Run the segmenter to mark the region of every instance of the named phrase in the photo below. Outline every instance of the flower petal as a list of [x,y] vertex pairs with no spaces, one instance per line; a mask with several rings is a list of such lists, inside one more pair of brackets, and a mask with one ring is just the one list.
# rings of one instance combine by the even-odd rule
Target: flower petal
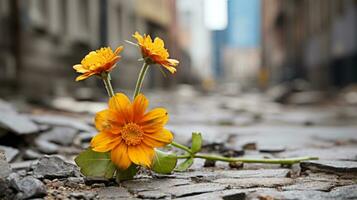
[[121,132],[120,131],[123,124],[124,126],[124,119],[123,119],[114,112],[109,109],[107,109],[96,113],[95,120],[95,126],[98,131],[100,131],[109,132],[113,134],[117,134]]
[[73,68],[74,70],[75,68],[76,72],[81,73],[85,73],[89,71],[89,70],[82,65],[80,64],[76,64],[78,65],[74,65]]
[[134,163],[141,166],[150,167],[154,154],[154,149],[147,146],[144,144],[138,144],[140,145],[132,146],[128,146],[128,152],[130,160]]
[[111,159],[114,164],[118,167],[123,170],[127,169],[131,164],[132,163],[130,159],[129,160],[128,151],[128,146],[124,143],[126,142],[121,142],[119,145],[114,148],[111,152]]
[[153,148],[158,147],[162,147],[166,145],[171,143],[173,139],[173,135],[169,130],[165,129],[162,130],[162,131],[150,134],[145,134],[145,138],[143,140],[144,143]]
[[83,74],[77,77],[76,80],[76,81],[80,81],[85,79],[95,74],[95,72],[89,72],[84,74]]
[[121,142],[121,137],[117,135],[109,133],[103,132],[101,132],[91,139],[91,146],[94,151],[101,152],[107,152],[111,150]]
[[129,99],[125,94],[121,93],[117,93],[115,96],[110,98],[109,103],[109,109],[114,110],[118,113],[119,116],[122,116],[125,122],[130,122],[133,120],[133,116],[131,107],[131,103]]
[[142,129],[145,133],[152,133],[160,131],[167,122],[168,120],[168,114],[166,109],[162,108],[155,108],[143,116],[139,123]]
[[140,94],[136,96],[134,102],[133,101],[132,107],[134,114],[134,121],[136,121],[140,120],[143,116],[148,106],[149,102],[147,98],[142,94]]
[[117,48],[116,49],[114,52],[114,54],[118,55],[123,49],[123,46],[120,46]]

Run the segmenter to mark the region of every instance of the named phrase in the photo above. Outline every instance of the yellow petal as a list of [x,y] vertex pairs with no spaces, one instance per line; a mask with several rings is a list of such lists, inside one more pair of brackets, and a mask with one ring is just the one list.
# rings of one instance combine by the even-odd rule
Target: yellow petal
[[76,78],[76,81],[80,81],[86,79],[91,76],[95,74],[95,72],[89,72],[91,73],[86,73],[81,75]]
[[172,73],[172,74],[176,72],[176,68],[168,65],[163,65],[163,67],[164,67]]
[[139,144],[141,145],[132,146],[128,146],[128,151],[130,160],[134,163],[141,166],[150,167],[154,155],[154,151],[153,148],[151,148],[143,144]]
[[116,49],[114,52],[115,55],[117,55],[123,50],[123,46],[120,46],[117,48]]
[[121,93],[117,93],[115,96],[110,98],[109,103],[109,109],[114,110],[118,113],[119,116],[122,116],[126,123],[127,122],[131,122],[133,117],[132,114],[131,103],[129,99],[125,94]]
[[121,142],[121,137],[117,135],[109,133],[103,132],[101,132],[91,139],[91,146],[94,151],[101,152],[107,152],[111,150]]
[[142,44],[144,39],[143,40],[143,36],[141,36],[138,32],[134,32],[136,33],[132,36],[139,42],[137,43]]
[[149,102],[146,97],[142,94],[138,94],[140,95],[137,95],[132,105],[133,110],[135,119],[134,120],[134,121],[139,120],[141,119],[145,112],[148,106]]
[[166,145],[171,143],[173,139],[173,135],[169,130],[165,129],[162,130],[162,131],[150,134],[145,134],[145,136],[143,140],[144,143],[153,148],[158,147],[162,147]]
[[128,146],[124,143],[126,142],[121,142],[119,145],[114,148],[111,152],[111,159],[114,164],[122,170],[124,170],[128,168],[131,164],[132,163],[129,158],[128,153]]
[[74,70],[75,68],[76,72],[81,73],[85,73],[89,71],[89,70],[84,67],[83,65],[79,64],[75,65],[73,67]]
[[96,113],[95,120],[95,126],[98,131],[100,131],[109,132],[113,134],[118,134],[120,131],[123,124],[124,126],[124,120],[114,112],[108,109]]
[[143,116],[139,123],[143,131],[147,133],[151,133],[155,132],[160,131],[167,122],[168,120],[168,114],[165,108],[155,108]]

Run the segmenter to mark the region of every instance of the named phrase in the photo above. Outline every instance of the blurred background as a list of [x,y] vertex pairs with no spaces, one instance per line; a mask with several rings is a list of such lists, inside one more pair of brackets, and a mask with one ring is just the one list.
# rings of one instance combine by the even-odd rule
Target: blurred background
[[357,102],[357,72],[357,0],[351,0],[225,0],[35,0],[0,0],[0,94],[2,98],[19,97],[35,102],[54,97],[72,97],[78,100],[95,100],[106,96],[100,80],[93,78],[77,83],[74,80],[77,75],[71,67],[76,64],[91,50],[104,46],[115,48],[120,45],[124,45],[123,58],[113,73],[113,84],[117,91],[133,89],[141,64],[137,60],[140,56],[136,48],[124,41],[129,40],[133,41],[132,34],[136,31],[163,38],[172,58],[180,60],[177,74],[164,77],[155,66],[146,78],[145,89],[171,90],[183,87],[205,92],[221,92],[234,95],[244,92],[265,92],[282,103],[292,91],[311,91],[302,101],[307,99],[326,98],[321,93],[335,94],[340,91],[352,91],[347,98],[350,102]]

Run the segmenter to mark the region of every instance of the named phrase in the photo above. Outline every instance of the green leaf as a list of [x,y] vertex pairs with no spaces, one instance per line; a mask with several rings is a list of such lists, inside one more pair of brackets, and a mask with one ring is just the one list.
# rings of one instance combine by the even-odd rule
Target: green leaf
[[120,181],[129,180],[133,179],[133,178],[136,174],[138,171],[138,166],[134,164],[132,164],[128,169],[124,170],[117,170],[116,179],[116,180],[119,184]]
[[200,151],[202,146],[202,137],[201,133],[195,132],[193,132],[192,135],[192,144],[191,149],[192,153],[196,153]]
[[173,171],[176,166],[177,162],[177,158],[176,154],[170,153],[168,153],[155,149],[155,156],[153,162],[153,164],[151,170],[157,173],[164,174],[169,174]]
[[180,172],[185,171],[191,166],[192,166],[194,159],[193,157],[187,159],[183,162],[179,164],[175,170],[176,171]]
[[100,177],[109,178],[107,179],[113,178],[116,168],[114,164],[111,161],[109,152],[104,153],[92,151],[90,148],[80,153],[75,159],[76,164],[80,167],[80,170],[83,175],[91,177]]

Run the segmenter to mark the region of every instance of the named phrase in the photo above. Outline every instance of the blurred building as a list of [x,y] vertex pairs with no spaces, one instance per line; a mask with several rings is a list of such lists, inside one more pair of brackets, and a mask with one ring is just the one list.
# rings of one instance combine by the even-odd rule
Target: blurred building
[[[116,0],[29,0],[25,1],[17,0],[0,0],[0,55],[0,81],[2,86],[12,86],[18,89],[22,94],[30,97],[39,98],[45,95],[78,95],[84,98],[92,96],[88,93],[76,94],[78,88],[98,86],[103,83],[93,78],[79,83],[73,82],[77,75],[71,67],[78,62],[91,50],[110,45],[113,49],[120,45],[124,45],[125,49],[122,54],[125,59],[121,61],[113,74],[115,87],[124,88],[133,88],[142,63],[137,60],[140,56],[136,47],[125,43],[124,39],[133,41],[132,34],[136,31],[162,37],[166,41],[165,45],[174,57],[180,53],[176,44],[177,38],[175,0],[136,0],[132,1]],[[170,81],[165,80],[166,85],[160,72],[156,67],[147,77],[147,86],[153,87],[170,85]]]
[[263,63],[262,70],[268,70],[270,75],[270,79],[272,83],[278,83],[288,81],[299,78],[308,80],[315,89],[325,89],[332,86],[344,86],[350,83],[357,82],[357,0],[273,0],[271,1],[262,1],[262,36],[263,52],[262,57]]

